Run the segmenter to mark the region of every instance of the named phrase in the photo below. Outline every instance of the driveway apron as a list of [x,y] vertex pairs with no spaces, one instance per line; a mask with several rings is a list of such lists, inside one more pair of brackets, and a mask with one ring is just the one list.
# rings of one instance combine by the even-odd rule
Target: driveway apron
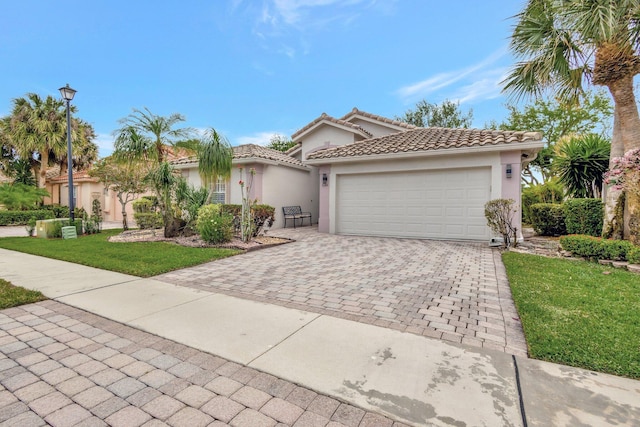
[[483,243],[344,236],[319,233],[315,227],[272,230],[270,235],[292,238],[294,242],[160,275],[154,278],[171,283],[333,316],[454,342],[526,356],[526,344],[499,252]]

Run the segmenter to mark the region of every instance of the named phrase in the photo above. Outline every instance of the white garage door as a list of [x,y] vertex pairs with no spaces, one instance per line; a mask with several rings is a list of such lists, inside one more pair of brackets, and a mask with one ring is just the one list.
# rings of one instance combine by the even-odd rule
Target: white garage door
[[342,175],[337,176],[336,219],[336,233],[361,235],[445,239],[488,240],[490,236],[484,215],[484,205],[490,198],[490,168],[472,168],[429,171]]

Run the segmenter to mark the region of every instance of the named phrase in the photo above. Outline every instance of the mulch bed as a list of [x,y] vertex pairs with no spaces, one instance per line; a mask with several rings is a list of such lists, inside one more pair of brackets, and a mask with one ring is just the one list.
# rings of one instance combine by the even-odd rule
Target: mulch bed
[[236,235],[232,241],[222,244],[210,244],[201,239],[199,235],[188,236],[188,237],[183,236],[172,238],[165,238],[163,229],[157,229],[155,230],[131,230],[125,231],[118,235],[112,236],[107,240],[110,242],[169,242],[189,247],[216,248],[221,248],[236,249],[248,251],[270,247],[292,242],[294,240],[268,236],[265,235],[256,237],[249,242],[244,242]]

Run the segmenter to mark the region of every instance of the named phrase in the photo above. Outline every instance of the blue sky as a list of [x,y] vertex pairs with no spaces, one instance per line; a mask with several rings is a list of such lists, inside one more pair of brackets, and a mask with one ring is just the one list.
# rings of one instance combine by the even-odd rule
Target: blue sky
[[523,8],[524,0],[305,0],[123,1],[21,0],[3,4],[0,33],[0,117],[10,113],[12,99],[31,93],[59,96],[58,88],[67,83],[78,91],[73,101],[79,116],[93,125],[98,135],[101,156],[111,153],[112,132],[118,127],[118,120],[137,108],[147,107],[157,115],[179,112],[187,117],[186,126],[197,128],[214,127],[234,144],[266,143],[273,133],[290,135],[323,112],[338,118],[354,108],[389,117],[399,115],[422,99],[435,103],[448,99],[460,101],[463,110],[474,109],[474,127],[483,127],[489,120],[503,120],[507,114],[499,83],[514,61],[507,48],[513,20],[509,19]]

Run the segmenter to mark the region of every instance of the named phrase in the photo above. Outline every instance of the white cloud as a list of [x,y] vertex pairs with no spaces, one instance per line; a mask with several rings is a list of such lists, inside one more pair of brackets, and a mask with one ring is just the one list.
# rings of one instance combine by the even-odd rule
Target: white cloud
[[99,157],[106,157],[112,154],[114,148],[113,144],[114,140],[113,136],[110,134],[101,133],[97,133],[95,138],[93,142],[98,146],[99,152]]
[[406,100],[422,97],[435,93],[443,89],[449,88],[460,82],[464,84],[459,90],[462,94],[457,98],[463,98],[467,101],[485,95],[493,94],[495,91],[495,87],[491,90],[487,89],[493,85],[497,86],[499,79],[496,83],[494,77],[498,75],[501,77],[504,73],[504,67],[490,68],[501,58],[506,55],[507,51],[506,46],[496,51],[480,62],[458,70],[441,73],[429,77],[421,81],[400,88],[396,92],[400,97]]
[[274,135],[280,135],[285,134],[282,132],[267,131],[255,133],[250,135],[242,136],[235,138],[236,145],[252,144],[264,146],[268,144]]
[[[255,24],[252,29],[252,33],[261,40],[264,49],[293,58],[300,52],[306,54],[310,51],[311,47],[308,41],[304,39],[304,35],[319,31],[324,31],[337,25],[348,26],[362,15],[365,10],[375,10],[379,13],[386,14],[392,13],[396,0],[264,0],[260,6],[248,7],[242,9],[252,14]],[[283,39],[287,40],[286,44],[282,43],[273,48],[266,42],[270,39]],[[234,0],[232,14],[238,7],[240,0]],[[295,40],[300,36],[302,40]]]
[[453,99],[458,100],[461,104],[467,102],[478,99],[494,99],[501,96],[502,87],[501,82],[505,79],[508,68],[504,67],[484,72],[479,75],[469,84],[462,86],[452,97]]

